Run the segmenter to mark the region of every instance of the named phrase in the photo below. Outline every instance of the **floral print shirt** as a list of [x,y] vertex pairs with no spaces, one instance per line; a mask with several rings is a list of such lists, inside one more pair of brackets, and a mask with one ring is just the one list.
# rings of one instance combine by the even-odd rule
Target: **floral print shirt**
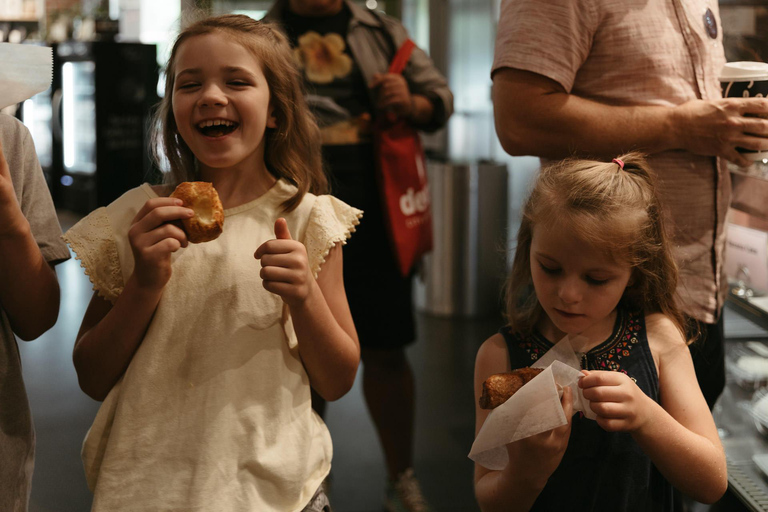
[[303,74],[308,94],[307,98],[320,127],[324,146],[371,143],[371,107],[367,85],[359,68],[354,60],[346,40],[348,27],[352,14],[345,4],[340,12],[331,16],[311,17],[297,15],[286,8],[283,14],[283,25],[292,43],[294,60]]

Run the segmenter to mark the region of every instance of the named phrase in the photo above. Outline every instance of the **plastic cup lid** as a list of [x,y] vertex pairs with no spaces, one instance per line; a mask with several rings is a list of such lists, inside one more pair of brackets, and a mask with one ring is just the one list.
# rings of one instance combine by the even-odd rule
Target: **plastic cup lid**
[[768,63],[748,61],[741,61],[737,62],[730,62],[725,64],[721,71],[720,81],[747,80],[751,80],[768,79]]

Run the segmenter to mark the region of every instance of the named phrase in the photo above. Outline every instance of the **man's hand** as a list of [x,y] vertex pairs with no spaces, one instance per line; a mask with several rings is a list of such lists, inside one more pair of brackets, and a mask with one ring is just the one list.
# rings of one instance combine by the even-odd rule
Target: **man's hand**
[[502,68],[493,75],[493,101],[497,134],[504,149],[511,155],[531,155],[551,159],[560,159],[572,156],[609,159],[618,154],[636,150],[652,155],[666,151],[685,150],[694,154],[721,157],[742,166],[752,164],[736,148],[755,150],[768,149],[768,120],[755,116],[768,116],[768,98],[728,98],[711,101],[694,100],[675,106],[645,105],[614,105],[569,93],[558,82],[539,74],[511,68]]
[[697,154],[722,157],[741,166],[747,166],[753,163],[736,150],[737,147],[757,151],[768,151],[768,119],[756,116],[768,116],[768,99],[758,98],[726,98],[714,101],[692,100],[675,107],[673,116],[675,136],[679,139],[682,148]]

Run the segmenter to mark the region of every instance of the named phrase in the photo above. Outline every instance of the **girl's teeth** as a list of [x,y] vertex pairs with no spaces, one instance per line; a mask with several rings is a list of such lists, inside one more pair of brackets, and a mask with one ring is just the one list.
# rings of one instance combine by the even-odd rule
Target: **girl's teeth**
[[199,127],[202,128],[213,126],[223,125],[224,126],[232,126],[234,123],[224,120],[207,120],[209,121],[204,121],[198,124]]

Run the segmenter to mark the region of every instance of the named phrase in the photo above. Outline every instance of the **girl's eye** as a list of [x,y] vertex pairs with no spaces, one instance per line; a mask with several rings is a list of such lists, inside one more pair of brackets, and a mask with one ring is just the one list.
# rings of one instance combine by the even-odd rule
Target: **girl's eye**
[[610,279],[596,279],[588,276],[587,275],[586,280],[589,284],[597,286],[605,285],[609,280]]
[[544,273],[552,275],[559,273],[561,269],[548,267],[541,263],[538,264]]
[[229,81],[230,85],[239,86],[245,86],[249,85],[249,83],[245,81],[241,80],[235,80],[233,81]]
[[195,87],[199,84],[193,83],[186,83],[178,85],[177,89],[190,89]]

